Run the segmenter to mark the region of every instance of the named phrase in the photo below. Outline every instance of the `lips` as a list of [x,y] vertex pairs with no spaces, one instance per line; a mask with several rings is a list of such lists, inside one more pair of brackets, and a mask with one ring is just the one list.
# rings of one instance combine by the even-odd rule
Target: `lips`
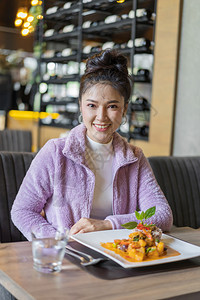
[[92,124],[96,127],[102,129],[104,129],[110,126],[110,124],[103,125],[97,124]]
[[93,122],[94,127],[99,131],[106,131],[110,126],[110,124],[103,125],[101,124],[94,124]]

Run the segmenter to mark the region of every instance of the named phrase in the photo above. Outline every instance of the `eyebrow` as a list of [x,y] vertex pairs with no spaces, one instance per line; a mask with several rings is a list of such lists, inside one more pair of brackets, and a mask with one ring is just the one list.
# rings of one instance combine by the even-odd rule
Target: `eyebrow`
[[[113,103],[120,103],[120,101],[116,100],[111,100],[107,102],[108,104]],[[92,99],[88,99],[85,101],[96,103],[98,103],[98,101]]]

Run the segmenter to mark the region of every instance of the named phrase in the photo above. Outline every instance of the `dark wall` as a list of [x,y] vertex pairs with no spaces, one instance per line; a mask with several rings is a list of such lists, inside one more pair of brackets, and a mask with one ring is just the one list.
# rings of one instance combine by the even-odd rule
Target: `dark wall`
[[15,0],[0,0],[0,26],[11,27],[15,28],[14,23],[14,22],[17,10],[19,6],[19,2],[21,1]]
[[4,49],[17,50],[21,49],[27,52],[33,52],[33,41],[34,39],[32,34],[32,36],[22,37],[19,30],[19,33],[18,31],[14,29],[10,29],[5,27],[0,27],[0,48]]

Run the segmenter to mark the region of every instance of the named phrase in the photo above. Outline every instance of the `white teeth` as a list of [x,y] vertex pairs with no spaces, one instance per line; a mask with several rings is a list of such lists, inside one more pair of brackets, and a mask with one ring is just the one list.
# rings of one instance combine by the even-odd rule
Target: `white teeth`
[[99,128],[103,129],[108,127],[110,125],[101,125],[93,124],[98,128]]

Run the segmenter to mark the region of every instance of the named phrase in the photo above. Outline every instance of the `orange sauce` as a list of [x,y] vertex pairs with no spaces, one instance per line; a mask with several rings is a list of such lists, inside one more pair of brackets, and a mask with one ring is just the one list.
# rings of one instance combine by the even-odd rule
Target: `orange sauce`
[[[105,248],[114,252],[122,257],[127,260],[131,262],[137,262],[134,259],[127,255],[127,253],[119,249],[116,249],[112,247],[112,243],[101,243],[101,246]],[[166,246],[167,250],[163,253],[165,254],[158,257],[154,258],[145,257],[143,261],[150,261],[159,259],[163,259],[163,258],[176,256],[180,255],[180,253],[172,248],[168,246],[167,247]]]

